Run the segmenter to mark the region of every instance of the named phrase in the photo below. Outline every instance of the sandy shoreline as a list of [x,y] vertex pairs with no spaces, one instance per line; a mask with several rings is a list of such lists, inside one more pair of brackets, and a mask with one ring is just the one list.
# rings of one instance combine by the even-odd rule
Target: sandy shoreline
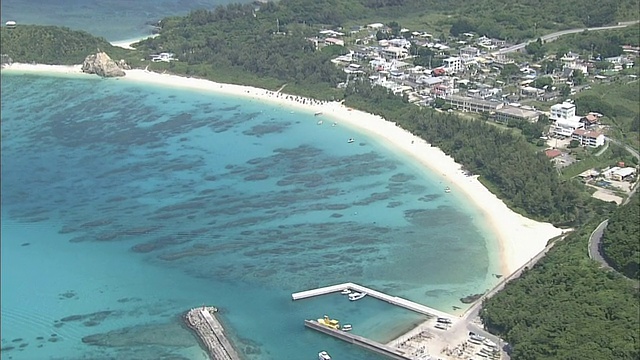
[[158,34],[152,34],[154,35],[150,35],[134,38],[111,42],[111,45],[118,47],[120,47],[126,49],[135,49],[135,48],[131,46],[131,45],[146,39],[151,38],[158,36]]
[[[150,72],[143,70],[127,70],[125,77],[117,79],[121,81],[128,81],[198,90],[210,91],[237,97],[251,98],[275,105],[284,106],[311,113],[322,112],[323,118],[329,117],[334,121],[350,126],[373,136],[381,142],[410,156],[432,172],[442,177],[444,183],[452,189],[456,196],[461,195],[482,211],[484,219],[497,237],[500,248],[502,276],[506,276],[512,273],[541,251],[549,239],[561,234],[562,230],[547,223],[536,222],[512,211],[474,177],[466,176],[457,163],[439,149],[430,145],[423,140],[378,116],[350,109],[337,102],[323,102],[307,99],[303,105],[301,97],[277,93],[273,91],[245,86],[217,83],[206,80]],[[73,74],[95,78],[95,75],[85,75],[80,72],[81,65],[66,66],[11,64],[2,70],[30,73]]]

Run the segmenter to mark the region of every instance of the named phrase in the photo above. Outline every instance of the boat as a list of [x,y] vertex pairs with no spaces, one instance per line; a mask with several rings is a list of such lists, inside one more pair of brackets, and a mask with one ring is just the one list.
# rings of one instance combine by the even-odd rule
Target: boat
[[318,353],[318,360],[331,360],[331,358],[329,354],[325,351],[322,351]]
[[340,292],[342,293],[340,294],[347,295],[351,293],[351,290],[347,288],[348,289],[344,289]]
[[321,113],[323,112],[319,111],[315,113],[314,116],[318,116],[323,114]]
[[348,141],[348,143],[353,143],[355,140],[353,138],[349,138]]
[[335,319],[330,319],[329,316],[325,315],[324,316],[324,317],[320,319],[317,319],[317,322],[322,325],[335,329],[339,329],[340,328],[339,321]]
[[335,121],[332,125],[332,127],[335,127],[337,124]]
[[445,189],[445,193],[450,193],[451,191],[450,187],[446,187]]
[[361,299],[367,295],[367,294],[363,292],[363,293],[354,292],[354,293],[349,294],[349,300],[351,301],[355,301]]
[[447,330],[448,328],[446,324],[440,323],[436,323],[434,327],[437,329],[443,330]]
[[351,331],[352,329],[352,325],[350,324],[346,324],[342,326],[342,331]]
[[317,122],[317,125],[322,125],[323,123],[323,121],[321,120]]

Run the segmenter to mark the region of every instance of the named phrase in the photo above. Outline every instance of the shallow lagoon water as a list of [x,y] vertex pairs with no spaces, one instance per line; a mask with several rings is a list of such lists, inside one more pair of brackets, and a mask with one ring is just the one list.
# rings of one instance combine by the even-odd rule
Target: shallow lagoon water
[[[292,303],[290,293],[349,280],[449,312],[462,296],[483,291],[498,280],[492,275],[499,268],[492,238],[478,221],[481,217],[453,194],[445,194],[442,180],[367,137],[343,126],[317,125],[315,116],[244,99],[85,77],[80,78],[2,74],[2,346],[2,355],[15,359],[82,358],[205,358],[195,338],[180,325],[179,315],[188,308],[210,303],[223,309],[221,315],[242,352],[250,359],[313,359],[322,348],[341,359],[370,359],[372,354],[304,328],[302,320],[327,314],[355,327],[353,332],[387,342],[424,318],[368,297],[354,303],[337,294]],[[351,145],[345,141],[352,136],[358,140]]]

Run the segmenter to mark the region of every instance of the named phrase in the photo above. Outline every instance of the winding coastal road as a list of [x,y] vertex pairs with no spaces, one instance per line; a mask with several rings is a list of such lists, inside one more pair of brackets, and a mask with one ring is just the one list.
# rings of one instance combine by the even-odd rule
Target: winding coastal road
[[[639,23],[640,20],[634,20],[636,21],[619,22],[618,25],[605,26],[601,27],[583,28],[564,30],[545,35],[539,38],[544,42],[552,41],[556,39],[561,36],[569,34],[578,33],[585,31],[595,31],[617,29],[622,28]],[[528,44],[538,39],[533,39],[522,43],[514,45],[510,47],[498,50],[498,54],[504,54],[516,51],[520,51]]]
[[591,234],[589,241],[588,252],[590,258],[600,263],[602,267],[612,271],[613,269],[607,262],[602,255],[601,248],[601,239],[602,241],[604,231],[608,223],[608,219],[599,224],[596,228]]

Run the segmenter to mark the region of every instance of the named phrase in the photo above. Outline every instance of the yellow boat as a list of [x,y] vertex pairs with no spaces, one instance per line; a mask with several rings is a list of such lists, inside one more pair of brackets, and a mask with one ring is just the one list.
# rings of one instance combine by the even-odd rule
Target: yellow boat
[[339,321],[335,319],[331,319],[326,315],[324,315],[324,317],[320,319],[317,319],[317,322],[322,325],[335,329],[339,329],[340,328]]

